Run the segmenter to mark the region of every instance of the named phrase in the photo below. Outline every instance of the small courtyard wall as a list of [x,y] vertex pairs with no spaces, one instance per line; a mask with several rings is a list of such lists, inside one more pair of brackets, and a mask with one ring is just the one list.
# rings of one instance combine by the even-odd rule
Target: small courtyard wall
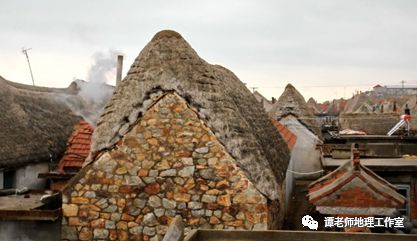
[[84,168],[71,182],[63,194],[63,233],[76,233],[79,240],[161,240],[173,218],[177,215],[181,215],[187,226],[186,231],[191,228],[242,229],[252,230],[257,229],[278,228],[280,207],[278,200],[270,201],[259,192],[216,137],[187,104],[185,100],[173,92],[165,95],[154,104],[113,149],[101,152],[93,163]]

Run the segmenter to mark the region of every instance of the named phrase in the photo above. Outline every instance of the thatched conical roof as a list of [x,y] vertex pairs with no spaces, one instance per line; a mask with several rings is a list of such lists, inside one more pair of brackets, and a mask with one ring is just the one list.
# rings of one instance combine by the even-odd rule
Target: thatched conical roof
[[342,112],[345,113],[353,113],[359,109],[363,103],[368,102],[369,102],[369,99],[364,92],[360,94],[356,95],[349,100],[348,101],[344,111]]
[[321,111],[317,102],[313,97],[310,97],[307,102],[307,104],[313,112],[313,113],[317,114],[315,113],[320,114],[321,112]]
[[131,67],[127,75],[115,91],[111,99],[107,104],[94,132],[91,150],[91,157],[103,150],[111,148],[129,130],[152,103],[152,96],[165,91],[174,91],[188,101],[189,105],[197,111],[200,117],[210,128],[224,145],[227,151],[237,160],[238,164],[247,174],[261,192],[273,199],[279,198],[278,193],[285,174],[289,158],[289,152],[287,146],[278,133],[260,104],[240,80],[230,71],[218,65],[212,65],[201,59],[188,43],[177,32],[166,30],[157,33],[141,52]]
[[71,87],[64,89],[37,87],[29,86],[8,81],[0,76],[0,124],[1,128],[0,133],[0,168],[18,167],[28,163],[55,160],[60,157],[65,150],[66,146],[66,142],[71,132],[74,125],[79,122],[80,117],[74,115],[61,98],[73,95],[77,92]]
[[310,97],[307,102],[307,104],[312,105],[317,105],[317,101],[312,97]]
[[316,134],[320,136],[320,127],[318,122],[316,118],[313,113],[312,109],[309,107],[304,98],[298,90],[292,85],[288,84],[276,103],[273,106],[269,112],[269,114],[278,120],[286,116],[291,115],[296,117],[305,125],[312,131]]
[[298,90],[292,85],[288,84],[285,88],[284,92],[282,94],[272,108],[270,112],[273,116],[280,118],[290,114],[298,117],[307,116],[314,116],[311,110],[308,106],[304,98]]

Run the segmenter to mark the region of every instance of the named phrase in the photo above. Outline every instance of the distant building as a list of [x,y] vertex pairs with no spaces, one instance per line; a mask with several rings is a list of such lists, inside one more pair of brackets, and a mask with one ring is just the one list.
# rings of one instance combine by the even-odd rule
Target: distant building
[[[397,217],[404,217],[407,229],[402,231],[408,232],[417,233],[417,225],[414,225],[417,220],[417,141],[416,137],[406,137],[374,135],[352,136],[347,135],[337,137],[327,141],[321,146],[323,169],[331,174],[317,181],[316,184],[324,183],[320,189],[324,190],[327,184],[334,183],[329,187],[334,187],[330,193],[338,194],[349,188],[356,189],[360,192],[367,193],[365,199],[364,203],[360,204],[360,199],[354,199],[357,201],[347,201],[348,196],[340,195],[329,195],[322,200],[333,200],[334,205],[338,202],[343,203],[346,210],[350,207],[353,209],[357,208],[355,215],[360,215],[360,210],[367,211],[370,217],[379,214],[370,212],[377,207],[382,208],[379,215],[383,215]],[[363,186],[361,182],[350,182],[348,185],[342,178],[355,175],[355,166],[351,166],[351,145],[357,144],[357,153],[354,159],[360,154],[360,162],[359,171],[357,176],[365,175],[364,181],[368,187]],[[397,202],[402,200],[393,191],[393,190],[405,197],[405,202]],[[315,184],[312,184],[309,191],[319,193],[314,190]],[[382,210],[392,212],[394,207],[397,211],[390,214]],[[342,183],[346,183],[346,187],[342,189]],[[346,201],[338,201],[337,197]],[[322,205],[312,200],[318,206]],[[341,184],[336,188],[337,183]],[[357,196],[363,195],[358,193]]]
[[253,94],[258,102],[260,102],[263,106],[266,112],[267,112],[271,109],[273,104],[275,103],[275,99],[273,97],[271,102],[267,99],[261,94],[257,91],[254,91]]
[[373,87],[373,91],[378,95],[402,95],[407,94],[405,95],[413,94],[417,94],[417,86],[398,86],[400,85],[392,86],[382,86],[378,84],[379,85],[377,85]]
[[[352,159],[347,161],[336,169],[309,185],[309,192],[308,196],[309,200],[321,214],[330,215],[336,217],[363,217],[386,216],[394,215],[398,209],[406,204],[407,200],[404,196],[397,192],[396,187],[360,163],[359,149],[352,149]],[[355,227],[354,231],[360,231],[361,227]]]

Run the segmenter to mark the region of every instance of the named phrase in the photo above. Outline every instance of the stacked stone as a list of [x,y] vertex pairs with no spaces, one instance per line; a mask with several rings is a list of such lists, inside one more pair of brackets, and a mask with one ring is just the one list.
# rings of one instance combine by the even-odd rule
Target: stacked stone
[[160,98],[122,139],[114,149],[101,153],[93,164],[83,170],[73,186],[64,194],[63,205],[63,233],[69,234],[63,239],[74,240],[161,240],[173,218],[181,214],[187,227],[186,231],[193,228],[238,229],[266,229],[268,224],[268,211],[267,200],[254,186],[210,130],[198,117],[196,113],[186,104],[185,100],[174,93],[169,93]]

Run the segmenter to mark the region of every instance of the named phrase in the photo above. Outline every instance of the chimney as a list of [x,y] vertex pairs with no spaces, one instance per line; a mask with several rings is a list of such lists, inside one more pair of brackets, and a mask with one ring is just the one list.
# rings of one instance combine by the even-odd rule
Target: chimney
[[116,81],[116,86],[118,86],[120,84],[122,75],[123,59],[123,55],[118,55],[117,58],[117,64]]
[[276,100],[273,96],[272,98],[272,103],[273,105],[276,101]]
[[405,109],[405,115],[410,115],[410,110],[408,106],[408,104],[406,104]]

